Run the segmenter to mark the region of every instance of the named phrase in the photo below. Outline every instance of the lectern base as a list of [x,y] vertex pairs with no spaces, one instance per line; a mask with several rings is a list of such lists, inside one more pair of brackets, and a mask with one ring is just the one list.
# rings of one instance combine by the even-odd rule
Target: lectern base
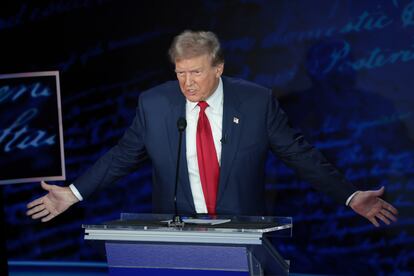
[[249,267],[258,265],[253,263],[253,259],[246,248],[241,246],[219,246],[184,244],[151,244],[106,242],[106,247],[108,264],[110,275],[196,275],[227,275],[249,275]]
[[172,276],[195,276],[193,275],[202,276],[243,276],[250,275],[246,272],[219,271],[197,270],[171,269],[146,268],[145,268],[109,268],[109,275],[114,276],[114,275],[119,276],[133,276],[137,275],[156,276],[163,276],[167,275]]

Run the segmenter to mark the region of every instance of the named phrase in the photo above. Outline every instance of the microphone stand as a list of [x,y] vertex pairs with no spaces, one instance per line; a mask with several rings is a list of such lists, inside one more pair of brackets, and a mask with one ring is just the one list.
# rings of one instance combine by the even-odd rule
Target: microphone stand
[[174,210],[175,212],[172,221],[169,221],[168,224],[169,227],[184,227],[184,223],[180,215],[178,215],[177,198],[177,191],[179,174],[181,151],[182,138],[182,134],[185,129],[187,125],[185,118],[181,117],[180,117],[177,122],[177,126],[179,133],[179,142],[178,147],[177,162],[175,180],[174,201]]

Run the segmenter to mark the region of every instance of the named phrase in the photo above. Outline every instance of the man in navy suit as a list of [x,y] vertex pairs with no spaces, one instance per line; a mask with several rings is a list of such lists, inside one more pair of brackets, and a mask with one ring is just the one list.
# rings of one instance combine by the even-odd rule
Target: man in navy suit
[[307,143],[301,134],[289,126],[287,118],[269,89],[241,80],[223,77],[224,61],[218,39],[212,32],[198,32],[186,31],[175,37],[169,51],[170,57],[174,64],[178,81],[164,83],[141,94],[134,120],[118,144],[102,157],[84,174],[68,187],[62,187],[41,183],[48,194],[28,204],[28,215],[48,221],[100,188],[113,184],[120,178],[134,171],[141,162],[149,157],[153,166],[153,211],[160,213],[174,213],[174,184],[179,136],[177,121],[180,117],[186,118],[187,124],[183,142],[185,149],[180,156],[181,166],[177,196],[177,205],[180,213],[190,214],[199,213],[245,215],[261,215],[265,214],[264,197],[264,178],[266,157],[269,149],[306,180],[339,202],[347,205],[372,222],[375,226],[379,226],[378,219],[388,224],[396,220],[397,210],[391,205],[380,198],[384,189],[373,191],[357,191],[314,147]]

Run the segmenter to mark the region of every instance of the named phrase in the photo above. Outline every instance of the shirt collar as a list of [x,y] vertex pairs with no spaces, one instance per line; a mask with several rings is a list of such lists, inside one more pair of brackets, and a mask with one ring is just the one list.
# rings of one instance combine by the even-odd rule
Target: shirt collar
[[[223,85],[221,77],[219,79],[219,83],[216,89],[209,98],[206,99],[206,101],[210,107],[214,110],[218,110],[222,104],[223,100]],[[194,109],[198,104],[198,102],[192,102],[187,99],[186,102],[190,110],[194,110]]]

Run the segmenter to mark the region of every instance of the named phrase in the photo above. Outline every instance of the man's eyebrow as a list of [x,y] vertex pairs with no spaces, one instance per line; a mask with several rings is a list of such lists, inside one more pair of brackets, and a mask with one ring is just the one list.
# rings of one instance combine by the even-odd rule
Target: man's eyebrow
[[187,72],[185,71],[191,72],[196,71],[200,71],[203,69],[200,67],[199,67],[192,69],[188,70],[184,70],[184,69],[181,70],[176,68],[176,69],[173,70],[176,72]]

